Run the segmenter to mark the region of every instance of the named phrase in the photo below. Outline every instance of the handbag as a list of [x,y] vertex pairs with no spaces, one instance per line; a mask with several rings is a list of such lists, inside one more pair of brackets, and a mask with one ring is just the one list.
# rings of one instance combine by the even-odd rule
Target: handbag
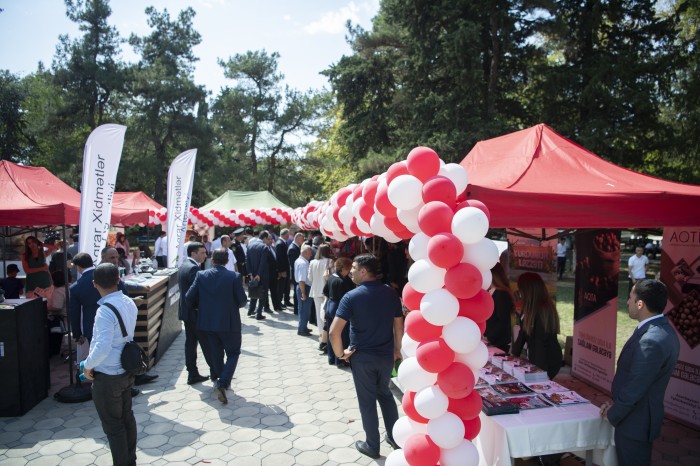
[[[134,375],[143,375],[148,369],[148,357],[146,353],[140,345],[132,340],[126,342],[121,354],[121,363],[124,370],[128,373]],[[122,334],[125,339],[128,335],[124,323],[121,316],[115,307],[109,303],[104,303],[104,305],[111,309],[116,316],[118,320]]]
[[260,297],[260,279],[258,279],[250,278],[248,282],[248,290],[249,298],[252,299],[259,299]]

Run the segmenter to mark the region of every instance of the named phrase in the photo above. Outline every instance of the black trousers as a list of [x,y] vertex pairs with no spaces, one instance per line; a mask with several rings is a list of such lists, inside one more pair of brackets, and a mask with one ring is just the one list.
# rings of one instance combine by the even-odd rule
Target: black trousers
[[651,459],[653,442],[649,441],[640,441],[629,438],[620,434],[616,429],[614,436],[616,447],[616,454],[619,466],[647,466],[651,465]]
[[214,377],[218,376],[213,369],[208,342],[203,333],[197,329],[197,322],[195,318],[184,322],[185,332],[185,362],[189,377],[199,375],[197,364],[197,344],[201,347],[203,355]]
[[95,372],[95,379],[92,385],[92,394],[96,409],[102,424],[103,430],[107,436],[114,466],[136,465],[136,449],[137,433],[136,422],[133,414],[131,389],[134,382],[134,376],[126,373],[119,375],[109,375]]
[[565,271],[566,260],[566,256],[562,257],[557,256],[557,273],[559,278],[563,278],[562,277]]
[[263,309],[269,309],[268,290],[267,288],[261,286],[259,289],[259,298],[251,298],[249,306],[248,315],[255,313],[258,315],[262,314]]
[[276,310],[280,310],[282,306],[282,299],[281,290],[279,284],[282,279],[278,278],[273,278],[275,279],[271,279],[270,288],[270,296],[273,308]]
[[281,295],[285,305],[289,305],[292,302],[290,296],[290,283],[291,285],[290,273],[288,273],[286,277],[283,278],[283,282],[281,285]]
[[160,268],[165,268],[167,264],[167,256],[156,256],[156,260]]

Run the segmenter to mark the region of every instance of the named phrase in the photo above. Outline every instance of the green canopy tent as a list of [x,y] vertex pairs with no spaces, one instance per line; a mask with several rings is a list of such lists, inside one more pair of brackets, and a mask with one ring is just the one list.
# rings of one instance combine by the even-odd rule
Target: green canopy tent
[[204,206],[198,208],[201,210],[213,210],[220,211],[261,209],[268,208],[275,208],[292,209],[290,207],[279,200],[274,195],[267,191],[261,191],[257,192],[251,191],[228,191]]

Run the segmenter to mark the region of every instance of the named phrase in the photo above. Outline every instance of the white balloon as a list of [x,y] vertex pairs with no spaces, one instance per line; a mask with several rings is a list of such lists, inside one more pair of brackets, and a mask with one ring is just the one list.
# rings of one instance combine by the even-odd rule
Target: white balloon
[[439,171],[439,175],[444,176],[450,179],[454,184],[458,195],[465,191],[467,187],[468,183],[468,174],[465,168],[458,164],[452,163],[442,165]]
[[423,183],[417,178],[411,175],[400,175],[391,181],[388,188],[388,195],[390,203],[399,209],[410,210],[419,205],[422,201],[422,191]]
[[384,222],[384,216],[380,213],[377,210],[372,216],[370,220],[370,226],[371,230],[376,236],[383,237],[392,232],[386,226]]
[[385,462],[385,466],[411,466],[408,462],[405,457],[404,450],[400,448],[399,450],[395,450],[390,453],[387,457]]
[[363,233],[366,235],[368,235],[372,234],[372,230],[369,224],[366,223],[362,218],[358,216],[356,219],[357,228]]
[[421,231],[418,222],[418,214],[421,208],[426,204],[421,200],[420,204],[416,207],[412,209],[408,210],[401,209],[397,209],[397,216],[401,223],[413,233],[418,233]]
[[488,360],[489,356],[488,350],[486,346],[483,342],[479,342],[474,350],[468,353],[456,353],[455,358],[455,362],[460,362],[466,365],[475,372],[484,367]]
[[416,358],[414,356],[403,361],[400,365],[398,371],[398,379],[400,384],[404,390],[413,391],[417,392],[424,388],[435,384],[437,380],[437,373],[430,373],[421,368]]
[[482,269],[480,271],[482,275],[482,289],[484,290],[488,290],[492,284],[492,273],[490,269]]
[[459,210],[453,217],[451,227],[452,233],[460,239],[465,244],[471,245],[480,241],[485,236],[488,231],[489,225],[488,218],[483,211],[475,207],[466,207]]
[[450,323],[443,328],[442,336],[444,340],[451,349],[457,353],[468,353],[476,349],[481,340],[481,332],[477,324],[472,320],[466,317],[458,316]]
[[478,466],[480,460],[479,453],[475,445],[471,442],[469,440],[463,439],[463,441],[455,448],[441,450],[440,461],[440,466]]
[[416,393],[414,400],[414,406],[420,415],[428,419],[434,419],[439,417],[446,413],[449,405],[449,398],[438,387],[433,385],[425,388]]
[[394,233],[390,231],[385,235],[383,235],[383,238],[389,243],[397,243],[402,241],[402,239],[394,234]]
[[409,243],[409,253],[412,259],[415,261],[428,258],[428,254],[427,250],[428,244],[430,237],[424,233],[420,232],[415,235],[411,239]]
[[421,300],[420,307],[421,312],[426,321],[434,325],[439,326],[448,325],[458,316],[459,310],[459,302],[457,298],[444,288],[440,288],[427,292]]
[[349,210],[347,206],[344,206],[339,209],[338,217],[344,226],[349,226],[352,220],[352,213],[350,209]]
[[423,424],[413,421],[408,416],[403,416],[396,421],[392,430],[393,439],[399,446],[403,448],[407,439],[412,435],[417,434],[423,434],[427,433],[427,424]]
[[428,434],[433,442],[442,449],[449,449],[457,447],[464,441],[465,427],[459,416],[451,412],[447,412],[438,418],[432,419],[428,422]]
[[436,266],[426,259],[418,260],[410,267],[408,274],[408,281],[415,290],[422,293],[427,293],[430,291],[440,289],[444,286],[444,282],[446,271],[447,270]]
[[402,352],[404,352],[410,357],[414,357],[416,354],[416,350],[419,344],[419,343],[411,338],[408,333],[404,333],[402,339],[401,346]]
[[360,205],[359,199],[352,203],[352,213],[355,218],[359,218],[360,217],[359,213]]
[[499,254],[498,248],[492,240],[487,238],[483,238],[476,243],[465,245],[462,262],[466,262],[471,264],[482,270],[489,270],[494,267],[499,260],[500,255]]

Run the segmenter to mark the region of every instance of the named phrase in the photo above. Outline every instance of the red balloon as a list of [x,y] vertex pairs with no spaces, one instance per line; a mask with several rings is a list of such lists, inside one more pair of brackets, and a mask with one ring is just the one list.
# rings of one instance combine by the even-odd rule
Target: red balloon
[[385,217],[384,222],[387,228],[388,228],[393,232],[399,232],[405,230],[406,228],[397,217]]
[[464,252],[464,247],[461,241],[454,235],[450,233],[440,233],[430,238],[427,249],[429,260],[435,265],[442,268],[449,269],[459,264]]
[[397,162],[391,165],[387,171],[386,182],[387,186],[394,179],[400,175],[409,174],[407,166],[406,161],[400,161],[402,162]]
[[347,197],[352,193],[352,191],[346,187],[342,188],[338,191],[337,203],[339,207],[342,207],[346,202]]
[[437,381],[438,386],[448,397],[457,399],[466,397],[473,391],[475,382],[474,374],[469,367],[464,364],[457,362],[452,362],[449,366],[438,374]]
[[470,441],[476,437],[480,431],[481,427],[481,422],[478,416],[474,418],[469,420],[462,420],[465,428],[465,433],[464,438]]
[[458,299],[460,307],[459,316],[468,317],[477,323],[484,322],[492,315],[494,308],[494,303],[490,294],[485,290],[481,290],[469,299]]
[[375,209],[381,213],[385,217],[397,217],[396,208],[389,200],[388,193],[388,186],[384,183],[380,183],[375,197]]
[[472,391],[470,394],[463,398],[455,399],[457,398],[449,398],[448,410],[458,416],[463,420],[468,420],[479,416],[482,408],[482,401],[481,397],[477,391]]
[[436,176],[427,180],[423,186],[422,191],[422,196],[424,203],[435,201],[443,202],[449,206],[455,205],[456,195],[457,195],[455,185],[449,178],[442,176]]
[[423,417],[419,414],[415,408],[414,401],[417,392],[405,391],[402,400],[402,406],[403,410],[408,417],[412,420],[421,423],[427,423],[429,420]]
[[417,291],[412,287],[410,283],[407,283],[404,287],[402,291],[402,295],[403,303],[408,309],[412,311],[420,309],[420,302],[425,294]]
[[397,232],[393,232],[397,235],[396,236],[403,240],[409,240],[416,234],[404,227],[404,229],[400,231]]
[[420,310],[415,310],[408,313],[405,322],[405,329],[410,338],[420,343],[424,341],[436,339],[442,335],[442,326],[436,326],[426,321]]
[[455,208],[455,213],[460,210],[467,207],[474,207],[479,209],[483,211],[487,217],[490,224],[490,212],[487,206],[482,202],[478,200],[474,199],[469,199],[471,200],[466,200],[458,204]]
[[373,203],[368,203],[365,198],[362,198],[358,201],[360,206],[358,210],[359,214],[363,221],[369,224],[372,216],[374,214]]
[[476,323],[480,330],[481,335],[484,335],[484,333],[486,329],[486,321],[482,321],[484,322],[474,322]]
[[451,208],[447,205],[441,202],[432,201],[426,204],[419,210],[418,219],[419,226],[422,232],[431,237],[439,233],[451,231],[451,222],[454,214]]
[[361,184],[359,184],[353,188],[352,197],[353,195],[353,201],[355,201],[361,197],[363,190],[363,185]]
[[440,458],[440,449],[426,434],[414,434],[406,440],[403,448],[405,457],[408,463],[412,466],[435,466],[438,462]]
[[421,146],[415,148],[408,154],[406,162],[409,174],[410,174],[424,182],[430,178],[438,174],[440,167],[440,160],[438,154],[433,150],[427,147]]
[[379,182],[373,179],[366,183],[363,189],[362,196],[369,205],[373,205]]
[[482,276],[478,268],[471,264],[467,263],[459,263],[458,265],[449,269],[445,276],[445,288],[458,298],[465,299],[470,298],[477,294],[481,289],[483,281]]
[[420,366],[428,372],[437,373],[444,371],[453,363],[455,354],[453,350],[449,346],[442,338],[435,338],[430,340],[424,341],[418,345],[416,352],[416,357]]
[[351,231],[354,236],[362,236],[363,232],[357,227],[357,222],[356,218],[352,217],[351,223],[349,227],[350,233]]

